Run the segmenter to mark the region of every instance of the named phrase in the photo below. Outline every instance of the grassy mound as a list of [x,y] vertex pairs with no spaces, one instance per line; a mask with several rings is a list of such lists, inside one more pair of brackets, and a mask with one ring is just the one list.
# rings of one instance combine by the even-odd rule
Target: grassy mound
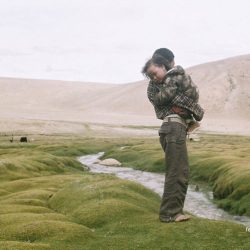
[[191,163],[192,167],[191,171],[193,179],[203,180],[211,184],[216,202],[219,206],[235,214],[250,216],[250,141],[248,137],[232,136],[210,136],[205,138],[197,145],[192,145]]
[[97,176],[94,180],[86,179],[76,183],[73,183],[55,194],[50,200],[49,204],[53,209],[65,214],[70,214],[70,216],[74,217],[77,222],[88,226],[89,227],[100,227],[106,224],[114,223],[118,220],[121,221],[130,217],[136,217],[141,214],[154,213],[158,212],[157,206],[159,202],[159,197],[151,191],[142,186],[128,181],[120,180],[115,177],[107,175]]
[[[67,249],[66,247],[69,241],[72,248],[69,247],[68,249],[79,249],[79,244],[84,242],[88,239],[92,239],[94,236],[92,231],[87,227],[76,223],[66,216],[50,208],[48,204],[51,197],[62,188],[73,181],[80,179],[82,177],[81,173],[77,175],[68,173],[64,175],[54,175],[39,177],[28,178],[19,180],[4,182],[0,184],[2,190],[6,190],[6,194],[0,197],[1,206],[0,211],[0,240],[4,243],[0,245],[0,249]],[[52,175],[54,172],[52,167],[52,169]]]
[[1,156],[0,165],[0,181],[16,180],[19,179],[28,178],[32,176],[39,176],[55,174],[62,173],[66,173],[70,168],[80,170],[82,170],[81,164],[69,157],[60,157],[44,152],[36,150],[22,150],[19,152],[10,149],[5,153]]
[[9,250],[51,250],[49,244],[36,243],[27,243],[16,241],[0,241],[0,249]]

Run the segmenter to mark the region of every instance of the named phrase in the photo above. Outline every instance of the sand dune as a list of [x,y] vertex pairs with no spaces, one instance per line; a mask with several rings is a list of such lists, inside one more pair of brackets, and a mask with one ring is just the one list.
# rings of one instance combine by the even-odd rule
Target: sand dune
[[230,117],[233,115],[239,117],[246,118],[250,111],[250,55],[246,55],[205,64],[190,68],[188,71],[190,73],[194,80],[199,85],[201,94],[200,102],[205,106],[208,115],[212,114],[213,115]]
[[[19,120],[26,121],[35,121],[38,123],[42,121],[89,123],[98,123],[124,125],[142,125],[146,126],[159,125],[162,122],[156,119],[153,109],[146,96],[147,80],[121,85],[57,81],[39,80],[0,78],[0,99],[1,109],[0,114],[2,126],[0,131],[14,130],[21,126]],[[200,103],[206,109],[206,114],[202,124],[202,129],[229,133],[231,132],[235,133],[250,134],[250,55],[245,55],[200,65],[187,69],[200,90]],[[25,129],[29,129],[28,124]],[[15,127],[18,122],[19,126]]]

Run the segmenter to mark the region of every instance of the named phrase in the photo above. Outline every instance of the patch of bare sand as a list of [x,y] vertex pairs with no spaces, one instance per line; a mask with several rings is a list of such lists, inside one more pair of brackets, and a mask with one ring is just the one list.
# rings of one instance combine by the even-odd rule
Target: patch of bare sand
[[6,141],[8,141],[12,138],[12,134],[18,140],[22,136],[42,135],[63,134],[73,134],[86,137],[126,137],[130,136],[135,137],[149,137],[157,135],[157,127],[147,127],[111,124],[89,123],[80,122],[64,121],[26,120],[25,119],[19,120],[7,119],[9,120],[0,120],[0,125],[1,129],[0,134],[2,136],[6,136]]

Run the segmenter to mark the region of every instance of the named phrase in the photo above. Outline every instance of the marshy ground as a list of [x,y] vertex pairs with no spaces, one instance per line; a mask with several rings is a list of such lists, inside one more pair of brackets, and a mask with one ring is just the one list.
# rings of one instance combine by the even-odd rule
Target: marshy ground
[[[158,216],[160,198],[157,194],[134,182],[121,180],[114,176],[102,174],[94,174],[84,170],[75,157],[102,151],[106,152],[104,158],[114,157],[126,166],[133,166],[138,169],[156,172],[164,172],[164,162],[162,150],[157,138],[141,137],[134,138],[96,137],[83,137],[70,135],[34,135],[32,142],[27,143],[9,142],[6,136],[0,137],[0,199],[1,203],[0,212],[0,249],[61,249],[179,249],[250,249],[250,235],[244,226],[228,222],[211,220],[194,217],[189,221],[181,223],[159,223]],[[195,183],[206,183],[213,189],[217,204],[232,213],[250,216],[250,138],[241,136],[213,135],[201,134],[199,142],[188,142],[191,171],[191,181]]]

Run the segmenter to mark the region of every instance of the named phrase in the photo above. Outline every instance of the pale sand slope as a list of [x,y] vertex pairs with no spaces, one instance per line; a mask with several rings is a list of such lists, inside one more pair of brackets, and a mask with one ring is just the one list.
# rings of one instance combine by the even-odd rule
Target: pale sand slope
[[[0,131],[12,131],[23,130],[27,131],[60,132],[76,132],[83,131],[85,127],[84,123],[94,123],[118,125],[128,125],[159,126],[162,122],[156,119],[153,108],[146,95],[147,85],[147,80],[120,85],[55,81],[0,78],[0,101],[1,105],[0,116]],[[195,83],[199,86],[200,92],[200,102],[207,112],[202,123],[202,129],[219,132],[231,133],[250,134],[250,55],[246,55],[196,66],[187,70],[191,75]]]

